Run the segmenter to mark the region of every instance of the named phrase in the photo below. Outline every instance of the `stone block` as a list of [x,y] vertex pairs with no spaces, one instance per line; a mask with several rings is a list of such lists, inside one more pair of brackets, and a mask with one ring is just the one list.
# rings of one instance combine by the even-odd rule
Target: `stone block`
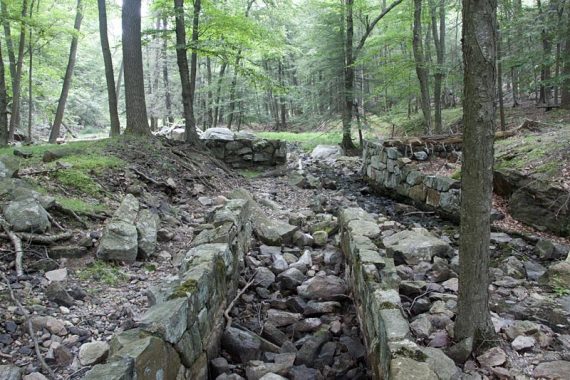
[[187,328],[188,314],[188,301],[184,298],[177,298],[151,307],[145,314],[140,321],[140,325],[141,329],[160,336],[168,342],[173,344],[178,342]]
[[378,330],[384,329],[388,340],[391,341],[401,340],[407,338],[410,332],[409,327],[408,321],[404,317],[399,309],[382,309],[377,312],[380,325],[379,324]]
[[100,364],[96,365],[84,375],[83,380],[99,380],[103,379],[108,380],[134,380],[134,359],[127,357],[122,359],[113,361],[106,364]]
[[422,183],[424,179],[424,177],[421,172],[420,172],[416,170],[412,170],[407,174],[406,179],[406,183],[411,186],[413,186],[418,185]]
[[409,197],[413,200],[417,202],[424,203],[426,199],[427,193],[427,191],[425,185],[421,184],[420,184],[410,188],[409,193]]
[[439,207],[440,203],[440,192],[432,188],[428,188],[426,194],[426,204],[433,207]]

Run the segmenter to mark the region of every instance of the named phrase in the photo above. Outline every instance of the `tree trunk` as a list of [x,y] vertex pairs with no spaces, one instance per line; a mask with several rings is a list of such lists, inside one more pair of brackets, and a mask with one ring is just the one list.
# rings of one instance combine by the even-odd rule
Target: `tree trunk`
[[98,0],[99,27],[101,44],[104,63],[107,89],[111,128],[110,131],[110,137],[112,137],[120,135],[120,124],[118,112],[117,99],[117,95],[115,91],[115,82],[113,68],[112,59],[107,32],[106,0]]
[[0,2],[2,18],[3,18],[3,25],[8,53],[9,63],[9,68],[12,85],[12,89],[16,87],[16,61],[10,26],[9,17],[5,0],[1,0]]
[[192,30],[192,41],[191,46],[192,50],[190,68],[190,104],[192,111],[192,119],[191,132],[188,134],[188,124],[186,124],[186,142],[191,143],[196,145],[200,145],[200,141],[196,129],[196,122],[194,116],[194,102],[196,85],[197,69],[198,65],[197,60],[197,53],[199,34],[199,17],[201,9],[201,0],[194,0],[194,6]]
[[[27,134],[26,138],[27,142],[32,142],[32,134],[33,112],[33,30],[31,27],[29,31],[28,48],[29,61],[28,76],[28,117]],[[34,0],[32,0],[30,7],[30,21],[33,16]]]
[[[167,113],[167,119],[169,123],[173,123],[174,119],[172,115],[172,107],[170,89],[169,83],[168,62],[168,57],[167,40],[164,35],[162,48],[163,58],[162,63],[163,79],[165,90],[165,105]],[[164,16],[162,23],[162,27],[165,32],[168,30],[167,18]]]
[[126,116],[127,122],[125,133],[140,136],[151,135],[148,121],[145,98],[144,78],[141,41],[141,0],[124,0],[122,9],[123,59],[123,65],[125,92]]
[[[186,141],[192,143],[199,144],[199,139],[196,130],[195,121],[193,113],[193,87],[191,84],[191,78],[189,71],[186,49],[186,36],[184,15],[183,0],[174,0],[176,16],[176,45],[177,61],[181,80],[183,108],[184,112]],[[198,31],[196,26],[193,31],[193,37]],[[199,0],[197,0],[198,6],[199,13]],[[195,80],[195,71],[194,73],[194,82]],[[195,10],[196,12],[196,3]]]
[[[281,116],[280,120],[281,128],[282,130],[286,130],[287,126],[286,115],[287,117],[286,102],[284,95],[281,93],[279,97],[280,109]],[[284,85],[284,70],[283,63],[279,60],[278,67],[278,74],[280,86],[282,87],[281,91],[283,91]]]
[[420,85],[421,99],[420,97],[422,112],[424,117],[424,121],[426,125],[426,134],[431,134],[431,111],[429,90],[428,73],[422,40],[422,23],[421,19],[422,9],[422,0],[414,0],[414,13],[413,36],[413,52],[415,61],[416,71]]
[[116,86],[115,90],[117,98],[117,102],[118,104],[119,100],[121,92],[121,87],[123,78],[124,68],[124,62],[122,59],[121,62],[119,66],[118,78],[117,79]]
[[[542,58],[540,80],[541,78],[540,88],[539,103],[544,104],[550,104],[550,86],[549,82],[551,78],[551,71],[549,62],[551,53],[551,45],[550,38],[547,31],[545,25],[541,31],[542,44],[543,48],[543,56]],[[541,0],[537,0],[537,4],[539,11],[539,15],[541,16],[543,26],[546,22],[547,16],[543,14]]]
[[[514,108],[519,106],[520,92],[520,84],[519,71],[518,67],[513,66],[511,69],[512,86],[513,96],[513,102],[512,107]],[[520,36],[523,34],[520,20],[522,13],[522,0],[514,0],[513,5],[513,12],[514,16],[516,23],[515,31],[516,35]]]
[[2,54],[1,39],[0,41],[0,146],[2,147],[8,145],[8,131],[7,108],[7,96],[5,79],[4,66],[4,62]]
[[[436,51],[437,61],[437,66],[434,75],[434,103],[435,109],[434,120],[435,124],[434,129],[436,134],[439,134],[443,132],[442,112],[442,87],[444,75],[445,43],[445,0],[441,0],[438,8],[433,0],[430,0],[431,15],[432,21],[432,32]],[[437,11],[439,8],[439,32],[438,34],[437,21]]]
[[55,143],[60,133],[60,129],[64,114],[67,99],[72,80],[74,68],[76,60],[76,54],[78,45],[79,33],[83,15],[82,0],[77,0],[77,4],[76,15],[74,25],[74,29],[76,32],[72,38],[68,62],[59,101],[49,138],[49,143]]
[[211,128],[213,124],[213,96],[212,87],[213,85],[211,61],[210,57],[207,57],[206,60],[207,78],[207,82],[208,86],[206,107],[207,109],[206,128]]
[[566,11],[567,16],[566,31],[566,38],[564,52],[564,57],[562,74],[564,75],[564,80],[561,87],[561,107],[565,109],[570,110],[570,9],[567,8]]
[[500,31],[500,27],[498,25],[497,36],[497,85],[499,105],[500,121],[500,128],[502,131],[506,130],[506,125],[504,109],[503,89],[502,70],[502,61],[501,63],[502,55],[502,39],[501,41],[502,36]]
[[351,137],[351,130],[353,103],[354,69],[353,44],[354,27],[353,22],[353,0],[345,0],[346,24],[345,62],[344,71],[344,95],[342,121],[343,136],[341,145],[346,152],[354,151],[356,148]]
[[24,20],[27,14],[28,2],[27,0],[23,0],[22,5],[22,16],[18,49],[18,54],[15,72],[15,78],[13,81],[13,86],[12,90],[13,94],[12,101],[12,111],[10,120],[9,141],[13,140],[16,129],[20,126],[20,113],[21,83],[23,60],[25,44],[26,28],[25,22]]
[[213,127],[216,127],[218,123],[221,116],[221,110],[220,112],[221,107],[220,103],[221,99],[221,90],[223,82],[223,77],[224,77],[227,64],[226,62],[223,62],[220,68],[217,84],[216,95],[214,114],[213,123]]
[[496,119],[496,34],[497,30],[496,15],[497,0],[463,0],[463,18],[464,110],[463,122],[464,134],[461,191],[460,258],[458,313],[455,323],[455,336],[457,340],[472,338],[474,347],[485,341],[489,342],[494,335],[494,329],[490,319],[488,286],[489,282],[489,272],[490,217],[492,194],[493,160],[493,142]]

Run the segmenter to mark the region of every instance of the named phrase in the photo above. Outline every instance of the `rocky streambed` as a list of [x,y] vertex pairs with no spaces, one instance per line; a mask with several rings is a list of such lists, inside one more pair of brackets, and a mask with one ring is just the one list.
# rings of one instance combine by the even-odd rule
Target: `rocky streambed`
[[311,379],[334,378],[359,379],[371,378],[365,363],[366,349],[361,340],[359,327],[353,303],[344,276],[344,261],[341,250],[332,245],[318,246],[314,249],[308,248],[314,242],[306,235],[307,248],[292,246],[273,246],[261,245],[245,258],[246,272],[252,279],[246,284],[252,284],[239,298],[229,314],[235,327],[226,330],[222,338],[222,349],[225,355],[212,362],[213,375],[220,379],[238,378],[237,374],[250,379]]

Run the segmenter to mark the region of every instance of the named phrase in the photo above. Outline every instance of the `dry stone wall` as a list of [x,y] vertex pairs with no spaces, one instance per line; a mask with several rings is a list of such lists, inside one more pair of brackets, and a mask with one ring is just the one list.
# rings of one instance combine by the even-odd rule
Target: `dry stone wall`
[[380,245],[382,229],[390,227],[393,222],[385,221],[380,223],[371,215],[359,208],[349,208],[342,211],[339,218],[342,249],[347,261],[347,271],[368,353],[369,364],[375,379],[405,380],[410,379],[438,379],[434,368],[418,345],[413,341],[408,321],[403,314],[399,292],[400,279],[396,271],[394,261]]
[[85,379],[175,379],[208,379],[208,362],[217,356],[225,322],[223,312],[236,293],[239,277],[239,269],[243,262],[244,253],[250,249],[252,230],[247,200],[232,199],[210,216],[208,222],[215,228],[203,230],[196,238],[181,262],[179,274],[165,279],[162,284],[149,292],[149,299],[153,305],[138,322],[136,327],[118,334],[111,340],[111,349],[107,363],[96,365],[85,375]]
[[437,211],[453,219],[457,219],[459,215],[460,199],[460,182],[448,177],[427,175],[420,172],[414,162],[408,158],[398,148],[390,147],[385,147],[381,144],[366,141],[363,156],[363,174],[370,185],[378,191],[389,196],[405,198],[411,200],[419,207]]

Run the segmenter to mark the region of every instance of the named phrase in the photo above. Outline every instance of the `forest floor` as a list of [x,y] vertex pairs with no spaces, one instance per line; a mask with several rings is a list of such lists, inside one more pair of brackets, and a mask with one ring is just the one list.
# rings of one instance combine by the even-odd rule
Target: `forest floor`
[[[14,274],[14,252],[8,240],[0,240],[0,272],[6,274],[16,297],[31,314],[58,322],[37,336],[42,351],[49,356],[51,351],[50,364],[63,379],[80,378],[85,371],[76,357],[80,344],[94,340],[107,340],[116,332],[132,327],[148,307],[147,290],[177,270],[176,259],[187,251],[189,243],[201,227],[212,208],[224,201],[224,195],[237,187],[246,187],[259,199],[266,199],[282,206],[281,210],[266,210],[280,216],[298,210],[325,207],[331,214],[340,207],[359,205],[371,212],[384,214],[409,227],[421,225],[451,240],[456,247],[458,230],[454,225],[387,199],[373,196],[360,180],[358,158],[342,159],[332,166],[310,167],[319,176],[327,176],[338,183],[338,190],[317,191],[292,187],[284,177],[268,177],[257,171],[247,171],[247,178],[229,169],[222,163],[181,143],[159,139],[146,140],[121,138],[116,140],[82,141],[57,147],[43,145],[4,149],[0,150],[0,156],[14,158],[14,151],[30,158],[17,157],[20,176],[29,180],[39,193],[52,196],[63,208],[50,212],[58,225],[53,232],[72,232],[72,238],[61,245],[84,248],[78,258],[55,258],[53,246],[24,241],[26,274],[18,279]],[[161,214],[161,228],[156,256],[148,260],[120,266],[95,259],[93,253],[107,218],[113,213],[127,192],[136,195],[145,208],[153,209]],[[540,172],[546,164],[548,174],[563,181],[568,169],[568,142],[570,117],[557,111],[537,114],[526,114],[521,110],[509,117],[511,125],[516,126],[526,118],[540,119],[548,127],[540,131],[527,131],[497,144],[497,154],[517,152],[515,163],[523,152],[530,161],[521,165]],[[15,363],[29,373],[40,369],[34,354],[34,343],[23,327],[24,314],[11,297],[5,283],[0,283],[0,363]],[[45,294],[49,282],[43,272],[66,267],[67,287],[75,299],[72,305],[64,306],[55,303]],[[500,246],[494,259],[498,266],[509,255],[509,246]],[[520,226],[523,231],[568,244],[567,241]],[[290,161],[295,166],[298,159],[307,157],[298,149],[293,149]],[[306,141],[330,144],[315,135]],[[53,346],[69,348],[54,356]],[[543,352],[538,350],[529,361],[536,361]],[[532,256],[532,248],[526,247],[522,255]],[[45,163],[43,158],[54,153],[56,157]],[[552,156],[557,172],[546,161]],[[551,150],[539,150],[554,147],[558,155],[550,155]],[[568,289],[559,289],[560,296],[567,296]],[[531,294],[542,291],[532,285]],[[517,292],[530,293],[517,287]]]

